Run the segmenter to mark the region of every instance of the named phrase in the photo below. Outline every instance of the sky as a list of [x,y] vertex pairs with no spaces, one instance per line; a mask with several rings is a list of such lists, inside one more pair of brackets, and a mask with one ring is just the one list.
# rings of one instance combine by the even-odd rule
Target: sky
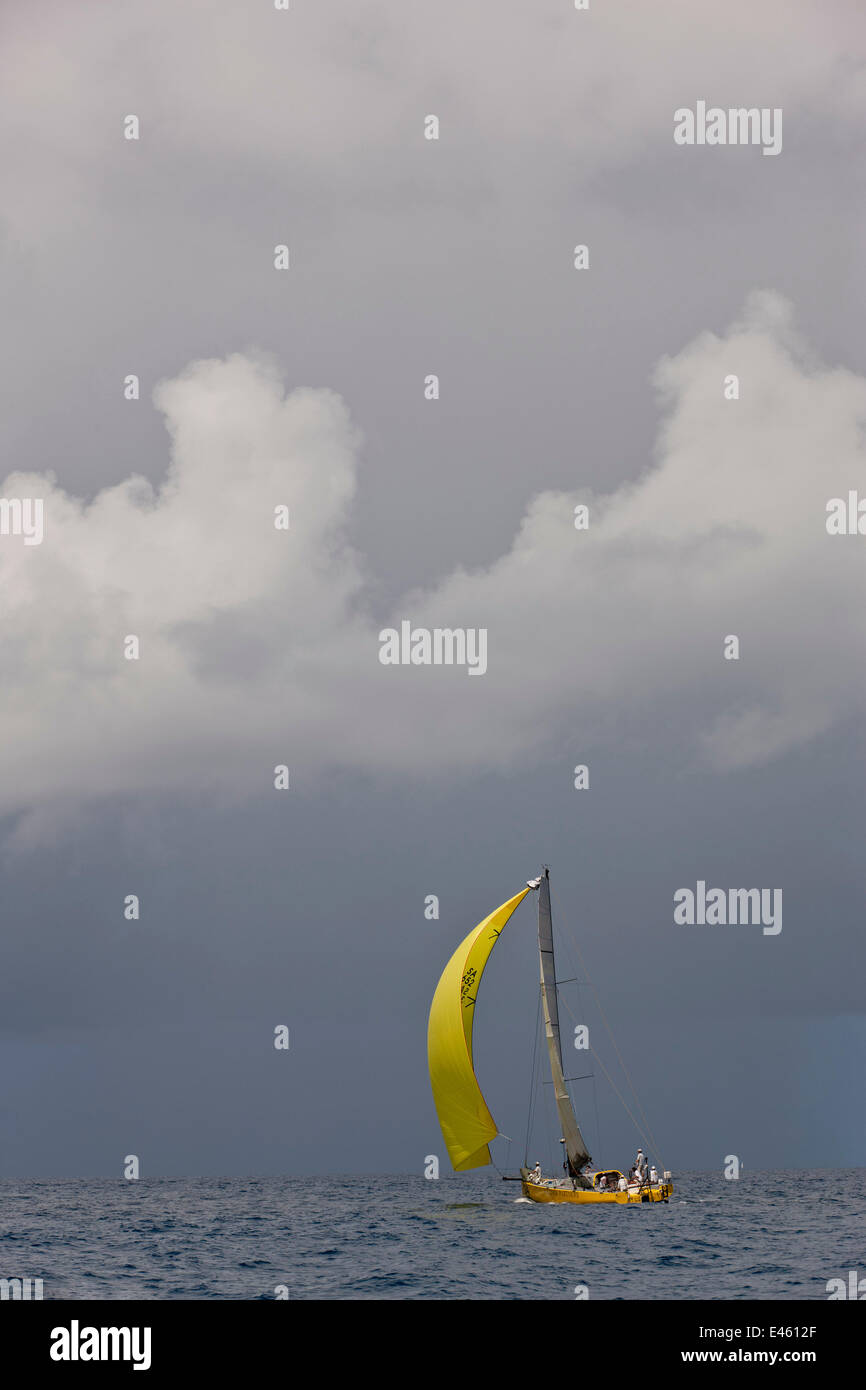
[[[748,1168],[864,1165],[863,722],[865,713],[862,535],[828,533],[827,503],[866,491],[862,132],[866,108],[866,19],[854,0],[617,3],[296,0],[167,0],[28,4],[7,0],[0,16],[0,333],[2,497],[42,505],[43,535],[0,534],[0,882],[4,903],[0,981],[0,1176],[118,1175],[134,1153],[144,1175],[423,1172],[428,1154],[447,1160],[426,1076],[426,1012],[441,969],[468,930],[549,862],[562,975],[566,1017],[589,1024],[597,1082],[575,1082],[575,1105],[595,1158],[622,1167],[640,1137],[606,1081],[624,1058],[666,1167],[721,1169],[732,1153]],[[510,923],[488,967],[475,1016],[476,1071],[505,1140],[493,1146],[499,1166],[522,1162],[538,988],[532,901]],[[381,633],[402,625],[486,632],[486,667],[382,664]],[[775,111],[782,147],[675,143],[675,112],[698,105]],[[674,894],[696,886],[781,892],[782,926],[676,923]]]

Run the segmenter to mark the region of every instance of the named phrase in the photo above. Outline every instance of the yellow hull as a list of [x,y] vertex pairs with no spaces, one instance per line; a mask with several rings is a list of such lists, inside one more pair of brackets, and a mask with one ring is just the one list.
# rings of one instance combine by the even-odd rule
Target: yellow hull
[[522,1183],[522,1190],[525,1197],[533,1201],[542,1203],[607,1204],[629,1204],[649,1202],[666,1202],[672,1194],[673,1188],[672,1183],[657,1183],[640,1190],[636,1188],[625,1192],[615,1191],[593,1191],[557,1186],[548,1186],[531,1182],[524,1179]]

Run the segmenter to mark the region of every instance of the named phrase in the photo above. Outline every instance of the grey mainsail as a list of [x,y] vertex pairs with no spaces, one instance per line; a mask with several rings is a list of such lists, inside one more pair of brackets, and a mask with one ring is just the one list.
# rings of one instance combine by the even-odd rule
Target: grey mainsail
[[572,1175],[582,1186],[591,1187],[591,1182],[580,1176],[580,1169],[591,1160],[579,1128],[565,1083],[562,1060],[549,887],[549,871],[545,868],[539,887],[538,914],[538,932],[540,963],[542,1006],[556,1105]]

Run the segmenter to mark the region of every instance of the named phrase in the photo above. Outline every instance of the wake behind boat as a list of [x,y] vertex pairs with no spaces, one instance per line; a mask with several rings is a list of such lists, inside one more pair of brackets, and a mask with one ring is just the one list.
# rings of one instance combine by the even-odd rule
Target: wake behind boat
[[472,1038],[478,986],[497,939],[518,906],[531,891],[538,892],[538,932],[541,1002],[553,1086],[564,1151],[564,1179],[543,1178],[539,1165],[530,1171],[526,1157],[519,1176],[524,1197],[539,1203],[612,1204],[667,1202],[674,1188],[668,1170],[659,1178],[640,1149],[633,1172],[626,1177],[617,1169],[594,1167],[578,1124],[563,1071],[548,868],[488,916],[464,939],[447,964],[434,993],[428,1022],[428,1057],[434,1101],[452,1166],[459,1172],[491,1163],[489,1144],[499,1133],[474,1074]]

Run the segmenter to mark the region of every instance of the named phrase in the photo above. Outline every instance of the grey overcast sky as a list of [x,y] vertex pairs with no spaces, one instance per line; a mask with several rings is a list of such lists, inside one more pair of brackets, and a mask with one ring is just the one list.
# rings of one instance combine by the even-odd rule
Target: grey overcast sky
[[[866,110],[866,17],[856,0],[597,1],[581,12],[568,0],[290,0],[163,0],[4,2],[0,19],[0,237],[3,497],[44,500],[44,540],[0,535],[0,872],[4,906],[0,982],[0,1174],[119,1174],[129,1152],[147,1174],[422,1171],[425,1154],[445,1154],[426,1078],[426,1010],[441,967],[468,929],[550,862],[556,924],[578,941],[669,1167],[864,1164],[864,537],[827,535],[826,502],[866,488],[862,145]],[[533,915],[527,902],[504,933],[482,989],[475,1028],[479,1076],[503,1132],[522,1135],[537,992]],[[488,630],[488,671],[380,665],[378,632],[401,622]],[[784,927],[675,925],[673,893],[702,879],[710,886],[781,888]],[[676,145],[673,113],[696,105],[781,110],[782,147]],[[633,1144],[633,1130],[602,1082],[586,1126],[597,1157],[621,1165]],[[291,530],[274,530],[276,505],[291,506]],[[123,919],[126,895],[140,896],[140,921]],[[287,1054],[272,1047],[279,1023],[292,1030]],[[290,766],[289,791],[274,790],[275,765]],[[589,790],[573,789],[575,765],[590,767]],[[140,637],[140,660],[124,660],[126,635]],[[727,635],[740,637],[740,660],[723,659]],[[139,376],[141,399],[123,398],[127,375]],[[440,919],[424,919],[426,895],[440,897]]]

